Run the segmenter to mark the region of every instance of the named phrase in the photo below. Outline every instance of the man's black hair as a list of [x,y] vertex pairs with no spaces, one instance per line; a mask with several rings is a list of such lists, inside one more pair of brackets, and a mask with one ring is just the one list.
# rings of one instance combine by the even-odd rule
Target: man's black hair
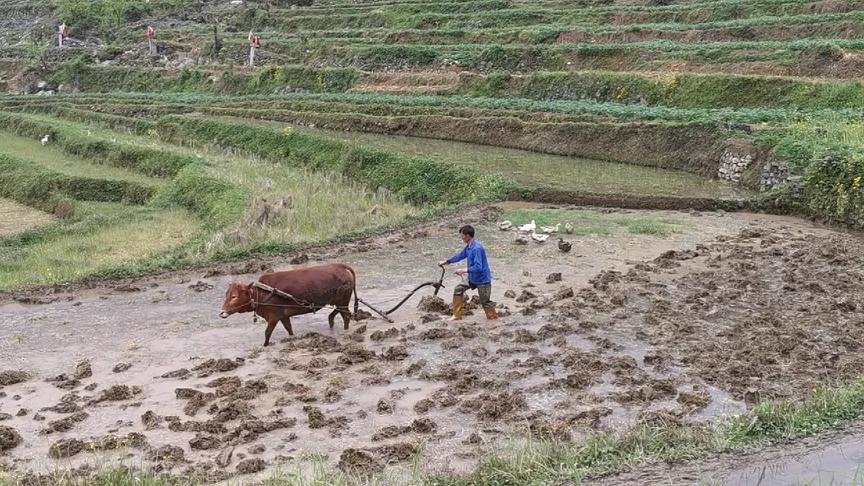
[[474,239],[475,234],[475,230],[472,226],[468,225],[464,225],[466,226],[461,227],[459,231],[460,235],[461,234],[467,235]]

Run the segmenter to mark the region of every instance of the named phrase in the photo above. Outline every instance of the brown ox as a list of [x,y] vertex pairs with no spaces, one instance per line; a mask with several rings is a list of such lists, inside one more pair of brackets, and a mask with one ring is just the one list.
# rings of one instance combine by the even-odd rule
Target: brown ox
[[290,317],[315,312],[326,306],[331,305],[336,309],[328,315],[330,329],[334,327],[334,317],[340,313],[344,321],[344,329],[348,330],[351,314],[349,308],[352,292],[355,296],[354,311],[356,315],[358,304],[356,293],[356,276],[352,268],[342,264],[330,264],[326,265],[264,274],[255,282],[247,284],[231,283],[226,293],[220,317],[225,318],[235,313],[253,312],[264,319],[267,323],[264,346],[268,346],[271,335],[277,323],[281,321],[289,335],[293,335]]

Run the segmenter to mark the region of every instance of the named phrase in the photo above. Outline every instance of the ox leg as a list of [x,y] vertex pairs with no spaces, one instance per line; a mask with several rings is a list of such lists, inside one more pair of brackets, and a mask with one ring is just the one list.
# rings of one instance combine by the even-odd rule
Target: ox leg
[[328,320],[330,329],[333,329],[335,322],[334,320],[336,316],[339,312],[338,308],[328,315]]
[[343,319],[344,323],[344,329],[348,331],[349,328],[351,313],[348,307],[346,306],[347,307],[343,307],[339,308],[339,311]]
[[290,318],[282,318],[281,321],[284,327],[290,336],[294,335],[292,327],[290,320]]
[[272,321],[268,321],[268,323],[267,327],[265,331],[265,338],[264,347],[268,346],[270,342],[270,338],[275,327],[279,321],[278,319]]

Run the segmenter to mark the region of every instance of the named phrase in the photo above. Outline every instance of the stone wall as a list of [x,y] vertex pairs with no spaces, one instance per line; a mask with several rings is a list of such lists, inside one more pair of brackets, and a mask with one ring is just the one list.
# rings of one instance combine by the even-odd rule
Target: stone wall
[[718,177],[733,184],[740,184],[743,173],[749,167],[753,161],[753,155],[748,153],[744,153],[730,148],[725,150],[721,156],[719,162]]

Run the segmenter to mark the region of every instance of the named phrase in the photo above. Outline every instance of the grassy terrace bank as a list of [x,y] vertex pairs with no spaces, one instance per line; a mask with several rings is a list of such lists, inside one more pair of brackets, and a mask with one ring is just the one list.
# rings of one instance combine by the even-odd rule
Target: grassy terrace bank
[[[433,214],[455,203],[496,194],[494,177],[482,191],[471,192],[475,180],[463,172],[447,172],[446,164],[410,160],[419,170],[411,175],[399,169],[404,159],[374,150],[353,151],[339,143],[308,135],[286,136],[278,162],[246,156],[224,156],[201,147],[193,150],[172,145],[149,138],[119,133],[44,116],[5,113],[0,116],[0,129],[13,134],[0,159],[3,169],[0,182],[4,195],[16,202],[56,214],[59,220],[0,238],[0,268],[4,269],[0,287],[13,288],[100,277],[130,275],[200,264],[252,254],[284,251],[312,244],[354,237]],[[159,126],[163,138],[170,139],[182,126],[166,122]],[[130,160],[109,154],[132,153],[149,164],[122,163]],[[38,141],[45,132],[51,135],[51,144],[42,147]],[[399,177],[410,177],[403,185],[391,186]],[[385,195],[388,185],[400,195]],[[173,169],[176,160],[192,160]],[[106,171],[99,171],[95,164],[106,164]],[[424,204],[424,210],[406,203]],[[160,175],[160,179],[150,179],[151,173]],[[341,162],[345,172],[335,170]]]
[[[791,209],[823,219],[855,226],[861,225],[861,178],[864,174],[857,150],[861,145],[860,124],[856,121],[855,110],[824,110],[789,112],[779,109],[713,109],[650,107],[588,101],[553,101],[441,96],[401,96],[346,93],[237,98],[201,95],[150,96],[146,95],[85,95],[62,98],[83,108],[100,106],[109,112],[109,120],[96,120],[111,123],[110,117],[147,116],[155,121],[164,114],[196,112],[216,116],[246,117],[333,129],[409,135],[473,142],[559,154],[684,169],[710,176],[716,173],[719,157],[729,142],[742,140],[757,156],[752,171],[745,173],[745,183],[758,185],[758,173],[764,160],[780,160],[788,164],[792,172],[803,177],[803,192],[793,188],[781,188],[760,198],[760,207]],[[557,111],[593,117],[581,122],[523,122],[516,118],[499,116],[515,109]],[[762,121],[766,125],[756,126],[752,134],[723,128],[723,120]],[[597,116],[656,118],[652,123],[598,122]],[[401,110],[424,110],[442,115],[412,115],[386,116]],[[8,103],[22,109],[31,109],[19,98],[11,98]],[[689,117],[698,121],[691,123],[673,121]],[[356,114],[364,111],[377,114],[372,116]],[[37,101],[33,109],[44,109]],[[468,118],[472,112],[483,116]]]
[[[864,416],[864,381],[859,380],[841,387],[814,390],[809,398],[801,402],[762,402],[746,414],[726,419],[714,425],[684,422],[660,416],[641,421],[625,429],[598,433],[578,445],[528,439],[516,441],[509,447],[489,452],[473,472],[464,475],[438,474],[417,468],[408,473],[388,470],[377,476],[361,476],[331,468],[314,461],[309,469],[305,463],[278,470],[262,483],[271,486],[344,485],[480,486],[512,486],[554,484],[581,484],[584,480],[622,472],[637,467],[661,462],[672,463],[701,459],[713,454],[753,452],[768,445],[786,442],[841,427]],[[152,486],[205,484],[203,480],[191,476],[177,477],[136,470],[115,468],[78,473],[60,471],[37,478],[44,483],[63,486],[83,483],[119,486],[144,484]],[[0,476],[0,486],[19,484],[15,476]]]

